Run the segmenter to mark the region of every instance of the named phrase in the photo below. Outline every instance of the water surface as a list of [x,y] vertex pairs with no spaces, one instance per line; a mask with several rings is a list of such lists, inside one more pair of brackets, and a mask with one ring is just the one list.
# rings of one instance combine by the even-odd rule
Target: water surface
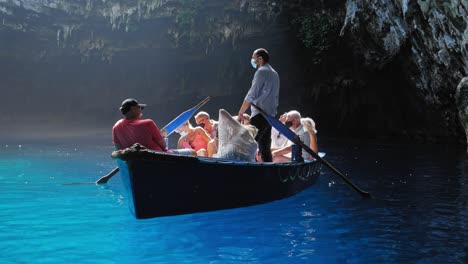
[[71,140],[48,142],[23,142],[2,140],[0,148],[0,263],[267,263],[467,263],[468,233],[468,165],[466,153],[452,146],[428,145],[388,144],[347,140],[321,140],[321,151],[327,152],[325,159],[360,187],[373,195],[373,199],[364,199],[325,167],[316,185],[293,197],[263,205],[205,213],[140,220],[136,220],[129,211],[125,192],[118,174],[105,185],[89,184],[114,168],[116,164],[109,156],[114,147],[108,144]]

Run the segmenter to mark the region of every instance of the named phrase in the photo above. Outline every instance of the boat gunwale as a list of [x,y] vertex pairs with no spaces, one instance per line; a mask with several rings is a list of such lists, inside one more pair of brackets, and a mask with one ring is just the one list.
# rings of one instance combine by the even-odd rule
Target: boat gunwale
[[[251,167],[295,167],[317,162],[317,160],[306,160],[302,162],[270,162],[242,161],[213,157],[193,156],[157,151],[144,148],[140,149],[133,146],[132,147],[122,150],[113,151],[111,155],[113,159],[119,159],[123,161],[138,160],[146,160],[158,162],[171,162],[178,161],[190,163],[196,163],[198,162],[208,164],[214,164],[231,165]],[[164,156],[164,160],[160,158]]]

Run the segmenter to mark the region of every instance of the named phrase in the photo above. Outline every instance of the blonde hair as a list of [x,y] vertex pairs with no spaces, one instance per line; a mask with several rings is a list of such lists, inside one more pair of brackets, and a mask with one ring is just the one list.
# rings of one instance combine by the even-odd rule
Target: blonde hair
[[307,117],[305,118],[301,118],[301,124],[305,127],[307,131],[311,132],[315,132],[313,133],[316,134],[319,132],[316,129],[315,123],[312,118]]
[[184,122],[180,127],[179,125],[179,128],[183,127],[187,127],[193,129],[194,128],[189,121]]
[[244,126],[251,135],[253,139],[254,138],[255,138],[257,134],[258,130],[255,126],[251,125],[244,125]]
[[206,112],[205,111],[201,111],[197,113],[194,118],[196,119],[200,117],[204,117],[205,118],[210,119],[210,115]]

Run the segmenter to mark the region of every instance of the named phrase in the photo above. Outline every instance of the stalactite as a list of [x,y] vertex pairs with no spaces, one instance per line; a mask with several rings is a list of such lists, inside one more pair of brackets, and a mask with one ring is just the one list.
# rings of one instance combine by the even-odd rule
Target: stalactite
[[[454,84],[468,71],[468,29],[467,2],[462,0],[389,0],[369,1],[365,0],[319,1],[238,0],[230,1],[202,0],[81,0],[38,0],[0,1],[0,11],[3,27],[0,33],[9,34],[14,31],[21,43],[15,49],[22,50],[21,59],[32,59],[31,53],[48,55],[33,57],[37,60],[55,60],[63,55],[80,57],[84,64],[100,62],[110,63],[127,56],[177,52],[194,53],[190,60],[202,63],[205,58],[215,54],[221,48],[226,48],[231,54],[250,45],[253,38],[272,38],[284,33],[281,40],[297,47],[304,61],[304,83],[299,83],[298,87],[324,87],[331,84],[329,89],[338,92],[342,87],[332,81],[321,82],[310,73],[326,65],[327,61],[338,53],[350,63],[346,66],[333,64],[330,75],[343,75],[336,77],[358,82],[370,76],[352,76],[373,74],[388,66],[395,71],[394,63],[399,66],[397,78],[404,79],[406,86],[418,91],[418,98],[430,107],[437,108],[452,120],[455,115],[444,107],[453,103]],[[236,79],[231,67],[222,70],[214,75],[227,79]],[[318,91],[311,88],[303,93],[314,98]],[[357,67],[353,73],[341,67]],[[273,46],[283,44],[275,41]],[[191,78],[186,78],[187,87]],[[0,50],[3,56],[7,52]],[[291,23],[295,18],[297,23]]]
[[60,41],[61,29],[58,29],[57,32],[56,36],[57,42],[57,47],[60,47]]

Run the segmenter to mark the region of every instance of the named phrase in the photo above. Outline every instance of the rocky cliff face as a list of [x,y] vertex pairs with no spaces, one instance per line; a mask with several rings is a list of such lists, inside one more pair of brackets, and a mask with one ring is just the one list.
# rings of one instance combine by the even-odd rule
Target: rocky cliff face
[[[459,117],[458,112],[466,112],[466,99],[455,100],[457,86],[468,71],[468,55],[467,2],[462,0],[436,1],[383,0],[375,1],[353,0],[304,1],[214,0],[140,0],[136,1],[100,0],[0,0],[0,68],[5,74],[0,86],[3,95],[8,99],[1,111],[14,107],[19,102],[28,106],[23,109],[15,109],[14,114],[26,120],[77,120],[90,119],[114,121],[118,114],[114,109],[126,97],[136,97],[167,110],[165,116],[158,111],[148,113],[157,119],[175,115],[181,109],[173,106],[206,95],[215,96],[210,111],[223,108],[236,112],[254,74],[249,64],[252,49],[265,46],[272,54],[272,63],[282,80],[280,111],[296,109],[315,119],[321,132],[335,135],[391,137],[435,141],[465,142],[466,121]],[[53,106],[60,106],[61,112],[57,113]]]
[[456,97],[456,103],[459,110],[459,114],[460,122],[461,126],[464,127],[467,140],[467,144],[466,144],[468,147],[468,77],[464,77],[460,83],[457,88]]
[[445,136],[457,138],[459,135],[457,109],[454,99],[457,85],[468,72],[468,2],[459,0],[441,1],[420,0],[416,1],[394,1],[390,0],[372,1],[358,1],[348,0],[346,4],[346,16],[341,35],[348,34],[355,47],[355,51],[362,57],[365,64],[371,67],[380,67],[386,65],[400,56],[405,55],[400,59],[403,77],[407,80],[409,85],[416,88],[417,95],[425,104],[423,117],[429,121],[434,120],[433,115],[439,116],[438,121],[433,124],[443,129]]

